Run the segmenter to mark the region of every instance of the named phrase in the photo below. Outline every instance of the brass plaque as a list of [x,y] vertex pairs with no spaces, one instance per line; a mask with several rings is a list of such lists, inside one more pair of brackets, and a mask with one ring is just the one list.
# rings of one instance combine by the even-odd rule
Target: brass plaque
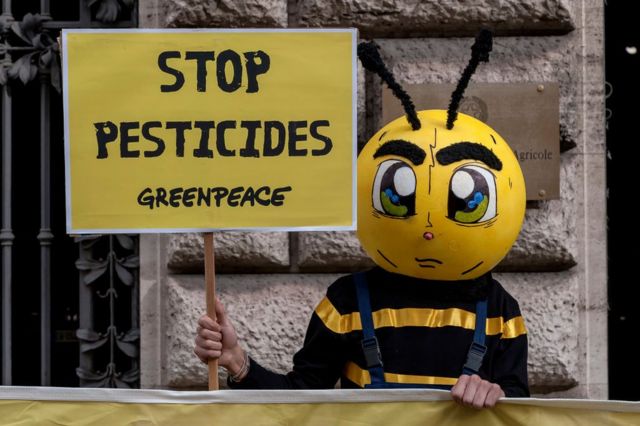
[[[527,192],[527,200],[546,200],[559,198],[559,92],[558,83],[471,83],[467,90],[458,111],[473,116],[483,121],[493,128],[509,143],[520,163],[524,175]],[[421,84],[403,86],[412,98],[417,110],[438,109],[447,109],[452,92],[456,87],[451,84]],[[382,123],[385,124],[404,114],[400,101],[384,86],[382,101]]]

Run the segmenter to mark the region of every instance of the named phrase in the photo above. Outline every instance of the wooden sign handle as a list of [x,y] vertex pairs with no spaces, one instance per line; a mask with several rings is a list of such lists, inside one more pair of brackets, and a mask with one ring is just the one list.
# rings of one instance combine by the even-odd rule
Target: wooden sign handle
[[[216,321],[215,302],[215,269],[214,246],[214,235],[211,233],[204,233],[205,255],[205,271],[206,293],[206,303],[207,315]],[[218,360],[209,360],[208,365],[208,384],[209,390],[219,390],[218,373]]]

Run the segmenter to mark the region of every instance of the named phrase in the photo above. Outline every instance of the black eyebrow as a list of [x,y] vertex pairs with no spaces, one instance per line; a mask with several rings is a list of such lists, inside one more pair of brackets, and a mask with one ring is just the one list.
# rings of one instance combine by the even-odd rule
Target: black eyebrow
[[403,157],[409,160],[415,165],[421,165],[424,161],[426,154],[424,150],[418,146],[410,142],[403,140],[391,140],[380,146],[374,153],[373,158],[375,158],[386,155],[395,155]]
[[469,142],[458,142],[439,150],[436,154],[436,159],[440,165],[447,165],[459,161],[467,159],[474,159],[482,162],[491,168],[500,171],[502,168],[502,163],[493,152],[481,144]]

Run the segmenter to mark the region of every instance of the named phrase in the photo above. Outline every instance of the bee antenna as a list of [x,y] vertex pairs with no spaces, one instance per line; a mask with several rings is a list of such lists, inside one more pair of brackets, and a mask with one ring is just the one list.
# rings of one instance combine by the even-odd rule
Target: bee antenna
[[421,123],[418,117],[413,103],[409,95],[395,79],[393,75],[387,68],[380,55],[378,45],[372,41],[360,43],[357,48],[358,56],[364,68],[377,74],[387,85],[391,89],[393,93],[401,102],[406,113],[407,119],[413,130],[419,130],[421,127]]
[[476,37],[475,42],[471,48],[472,52],[471,59],[464,70],[455,90],[452,95],[449,107],[447,113],[447,121],[446,125],[447,129],[451,130],[457,118],[459,105],[462,99],[471,77],[475,71],[480,62],[488,62],[490,53],[492,49],[492,33],[487,29],[482,29]]

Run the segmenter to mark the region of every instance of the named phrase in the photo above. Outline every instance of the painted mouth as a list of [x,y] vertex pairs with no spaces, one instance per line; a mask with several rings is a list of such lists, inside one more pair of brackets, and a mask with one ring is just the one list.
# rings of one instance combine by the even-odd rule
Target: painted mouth
[[437,265],[441,265],[444,263],[443,262],[437,259],[433,258],[417,258],[416,256],[415,260],[418,264],[419,267],[424,268],[436,268]]

